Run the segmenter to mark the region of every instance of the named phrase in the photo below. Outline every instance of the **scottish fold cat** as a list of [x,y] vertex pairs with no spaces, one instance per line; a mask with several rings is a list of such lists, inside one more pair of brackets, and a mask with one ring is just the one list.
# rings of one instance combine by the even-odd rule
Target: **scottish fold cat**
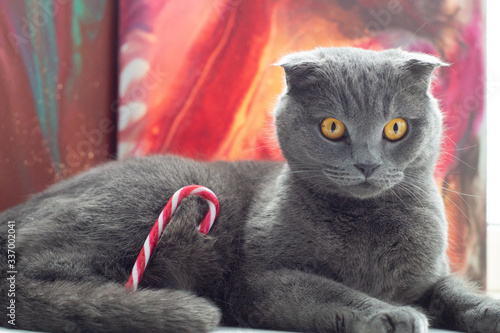
[[[447,229],[442,199],[434,182],[433,172],[440,150],[442,115],[429,89],[433,70],[445,63],[429,55],[392,50],[378,52],[351,48],[323,48],[287,55],[279,63],[286,72],[286,88],[275,109],[276,132],[286,162],[198,162],[173,156],[152,156],[108,163],[54,185],[27,201],[0,214],[1,275],[0,290],[2,312],[15,299],[15,328],[58,332],[206,332],[220,324],[301,331],[336,332],[426,332],[429,325],[472,332],[500,332],[500,302],[474,292],[463,280],[450,274],[446,251]],[[136,293],[123,288],[143,243],[162,208],[176,190],[192,183],[212,188],[220,200],[220,214],[207,237],[195,230],[206,210],[205,202],[197,197],[184,200],[159,243]],[[8,230],[15,228],[15,297],[7,296],[12,285],[7,264]],[[10,327],[10,316],[0,315],[1,326]]]

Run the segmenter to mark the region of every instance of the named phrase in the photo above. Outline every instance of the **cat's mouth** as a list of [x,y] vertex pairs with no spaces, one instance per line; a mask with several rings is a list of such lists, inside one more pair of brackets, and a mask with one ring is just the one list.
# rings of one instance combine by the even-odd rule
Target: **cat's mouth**
[[359,187],[364,188],[368,188],[372,186],[372,184],[371,184],[366,180],[360,184],[359,183]]
[[358,183],[343,187],[343,192],[348,194],[354,197],[363,199],[366,198],[372,198],[377,196],[381,194],[387,190],[393,187],[385,182],[380,182],[369,180],[364,179]]
[[392,175],[385,177],[374,177],[366,178],[362,176],[353,175],[347,172],[340,172],[337,170],[333,171],[326,169],[323,172],[332,183],[335,184],[335,189],[339,192],[359,198],[368,198],[377,196],[399,183],[401,177],[398,175]]
[[326,169],[324,172],[328,179],[338,186],[343,187],[358,187],[366,189],[372,187],[378,187],[376,182],[371,179],[367,179],[363,177],[358,176],[347,173],[344,174],[336,172],[330,172]]

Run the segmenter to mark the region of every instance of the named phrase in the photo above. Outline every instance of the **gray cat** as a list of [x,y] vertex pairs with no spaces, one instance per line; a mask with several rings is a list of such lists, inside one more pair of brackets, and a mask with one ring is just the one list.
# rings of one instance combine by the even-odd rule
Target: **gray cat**
[[[429,88],[433,70],[444,63],[431,56],[397,50],[378,52],[349,48],[323,48],[287,56],[278,64],[285,68],[287,87],[276,108],[275,121],[280,145],[287,162],[229,162],[203,163],[171,156],[141,158],[109,163],[52,186],[23,204],[0,213],[1,275],[1,309],[5,309],[14,298],[16,328],[61,332],[206,332],[220,324],[303,331],[338,332],[426,332],[429,325],[472,332],[500,332],[500,302],[475,293],[460,279],[450,275],[445,249],[447,234],[443,204],[432,174],[439,153],[442,117]],[[123,288],[143,243],[162,208],[177,189],[190,184],[201,184],[215,191],[220,201],[220,214],[208,236],[202,236],[195,228],[207,209],[202,199],[192,198],[184,200],[159,243],[136,293]],[[15,297],[7,296],[12,285],[7,277],[7,230],[15,229],[16,251]],[[2,314],[0,324],[9,328],[11,318]]]

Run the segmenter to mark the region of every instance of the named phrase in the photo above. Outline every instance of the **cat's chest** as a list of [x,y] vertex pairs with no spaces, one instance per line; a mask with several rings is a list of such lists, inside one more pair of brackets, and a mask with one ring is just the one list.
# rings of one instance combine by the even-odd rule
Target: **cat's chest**
[[323,276],[327,276],[353,288],[379,298],[396,300],[406,293],[412,293],[414,289],[426,284],[433,278],[433,272],[438,261],[439,251],[432,244],[436,242],[436,234],[427,227],[421,227],[420,215],[398,210],[388,212],[381,212],[373,211],[354,214],[348,213],[329,216],[323,216],[320,220],[312,221],[308,224],[309,232],[301,233],[297,230],[293,230],[296,236],[295,241],[304,245],[300,248],[296,248],[295,253],[291,254],[289,258],[295,257],[295,263],[305,269]]

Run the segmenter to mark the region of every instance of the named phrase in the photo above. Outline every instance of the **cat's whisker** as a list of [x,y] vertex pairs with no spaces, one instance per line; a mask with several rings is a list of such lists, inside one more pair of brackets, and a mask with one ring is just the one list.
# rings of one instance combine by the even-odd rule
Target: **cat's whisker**
[[[463,193],[455,190],[451,184],[444,180],[441,181],[452,188],[453,189],[449,189],[443,186],[438,186],[445,191],[452,193],[458,194],[460,198],[463,202],[469,209],[471,208],[469,203],[461,196],[464,196],[476,198],[484,198],[484,197]],[[420,180],[419,178],[412,175],[407,175],[411,180],[411,178],[415,179]],[[456,206],[455,202],[450,198],[447,195],[446,199],[453,203]],[[409,185],[416,186],[416,185],[409,183]],[[467,216],[463,211],[462,213],[466,216]]]
[[[468,216],[459,206],[459,205],[454,202],[450,197],[446,197],[447,202],[448,201],[456,207],[459,212],[463,215],[469,224],[470,226],[471,222]],[[410,183],[406,183],[422,191],[426,194],[429,195],[428,193],[419,187],[414,184]]]
[[476,168],[470,165],[466,162],[461,159],[453,154],[445,151],[442,151],[443,154],[446,154],[451,156],[458,161],[462,163],[468,167],[474,170],[476,170]]
[[486,197],[484,196],[474,195],[461,192],[453,190],[451,190],[445,187],[441,186],[440,187],[440,188],[448,192],[449,192],[460,195],[461,196],[469,197],[474,198],[478,198],[485,199]]
[[413,187],[418,190],[419,190],[423,193],[428,196],[430,196],[430,194],[426,191],[417,185],[409,182],[406,182],[404,183]]
[[425,205],[422,201],[421,199],[423,199],[421,195],[417,195],[407,183],[403,183],[401,184],[404,190],[412,196],[416,200],[417,200],[421,207],[425,207]]
[[410,187],[408,187],[408,184],[404,182],[403,182],[399,184],[398,184],[401,188],[406,193],[416,200],[417,200],[420,206],[423,207],[424,207],[424,205],[418,196],[414,193]]
[[[456,142],[446,133],[446,132],[442,134],[443,138],[443,142],[445,138],[447,140],[455,147],[455,150],[459,150],[460,149]],[[443,149],[441,149],[441,151],[446,151]]]
[[461,151],[471,149],[477,147],[477,145],[472,145],[472,146],[461,148],[456,147],[456,151]]
[[[469,209],[470,209],[470,205],[469,204],[458,191],[453,191],[454,189],[452,184],[451,184],[447,182],[443,179],[442,181],[445,185],[450,186],[453,190],[450,190],[448,189],[444,186],[439,186],[445,191],[447,191],[451,193],[458,194],[459,198],[461,199],[464,204],[466,204]],[[449,198],[449,196],[445,196],[448,198]]]
[[414,199],[414,200],[418,202],[418,206],[423,207],[425,207],[424,206],[419,198],[411,191],[412,190],[403,186],[399,187],[399,188],[409,196]]
[[[469,206],[469,204],[466,200],[462,198],[462,196],[476,198],[486,198],[483,196],[474,195],[466,193],[465,193],[458,191],[454,188],[452,184],[444,180],[441,181],[452,189],[447,188],[443,186],[437,186],[440,188],[445,191],[453,193],[458,194],[464,202],[466,204]],[[422,179],[415,175],[407,174],[406,176],[410,179],[419,180],[419,181]]]
[[[296,179],[292,180],[289,184],[296,184],[297,182],[306,180],[311,184],[307,185],[304,185],[305,189],[300,193],[302,194],[307,191],[312,191],[314,196],[315,195],[322,189],[329,185],[329,183],[321,182],[318,179],[318,175],[313,173],[311,173],[311,175],[307,177],[298,176]],[[319,189],[315,191],[315,188],[319,185],[321,185]]]
[[[301,192],[301,196],[304,192],[309,191],[310,191],[314,194],[312,195],[315,196],[320,193],[319,192],[319,191],[326,187],[329,184],[323,184],[319,182],[314,182],[308,186],[305,186],[305,187],[304,191]],[[318,190],[314,190],[316,186],[321,185]],[[310,177],[310,179],[316,180],[318,178],[314,177]]]
[[[480,197],[481,196],[477,196],[461,192],[456,189],[452,184],[448,182],[443,179],[442,182],[446,185],[447,185],[452,189],[442,188],[445,189],[450,192],[453,191],[455,193],[466,196],[476,197]],[[482,198],[484,198],[483,196]]]
[[459,151],[470,149],[477,147],[477,145],[472,145],[472,146],[460,148],[459,149],[458,147],[454,150]]
[[315,175],[319,175],[318,174],[315,170],[297,170],[293,171],[290,171],[289,174],[292,175],[306,174],[310,173]]
[[[321,184],[323,185],[321,186],[315,191],[314,190],[312,191],[316,194],[314,195],[318,194],[330,184],[326,183],[325,184]],[[323,200],[328,195],[327,191],[325,191],[323,197],[322,196]]]
[[412,187],[413,188],[420,191],[422,193],[426,195],[426,196],[430,196],[430,194],[426,191],[417,185],[410,182],[402,182],[405,184]]
[[405,207],[407,210],[408,208],[408,207],[404,201],[396,192],[393,188],[390,188],[391,193],[393,193],[400,201]]

